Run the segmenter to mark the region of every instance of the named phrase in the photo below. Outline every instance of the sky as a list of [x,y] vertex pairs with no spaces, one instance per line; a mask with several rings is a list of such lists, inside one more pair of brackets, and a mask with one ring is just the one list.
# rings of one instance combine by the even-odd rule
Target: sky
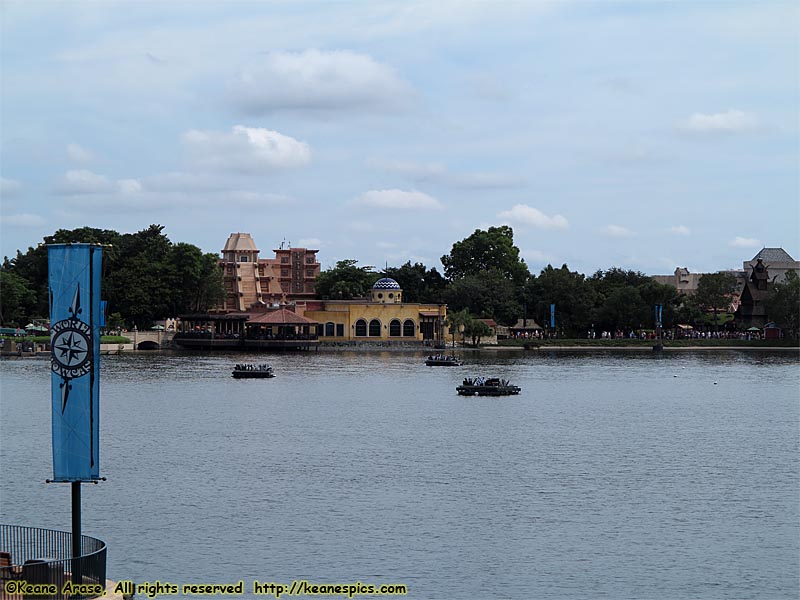
[[172,242],[186,242],[218,254],[231,232],[250,232],[265,258],[282,244],[318,249],[323,270],[346,258],[381,269],[413,261],[442,270],[440,257],[477,229],[510,224],[522,256],[535,275],[549,263],[585,273],[615,267],[666,275],[679,266],[701,273],[740,267],[763,247],[781,247],[800,260],[800,4],[793,1],[448,1],[96,1],[49,2],[3,0],[0,6],[0,255],[12,257],[57,230],[88,226],[131,233],[159,223]]

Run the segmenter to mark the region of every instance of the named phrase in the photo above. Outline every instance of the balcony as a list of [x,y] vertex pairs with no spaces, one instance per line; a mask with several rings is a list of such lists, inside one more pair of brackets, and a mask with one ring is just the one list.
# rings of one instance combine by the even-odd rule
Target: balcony
[[98,539],[82,535],[80,542],[80,556],[72,558],[72,533],[38,528],[0,524],[0,597],[23,600],[46,597],[51,600],[82,600],[101,596],[106,585],[106,544]]

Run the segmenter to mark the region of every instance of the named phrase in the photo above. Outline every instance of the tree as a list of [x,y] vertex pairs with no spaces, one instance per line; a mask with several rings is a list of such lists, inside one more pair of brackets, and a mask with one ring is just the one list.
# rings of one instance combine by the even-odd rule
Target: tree
[[674,322],[676,309],[680,302],[679,294],[673,286],[658,283],[650,277],[640,272],[613,267],[605,271],[599,269],[587,280],[595,293],[595,307],[593,321],[599,328],[610,331],[617,329],[628,329],[643,326],[655,326],[655,304],[663,305],[663,323],[668,325]]
[[720,272],[711,274],[705,274],[700,277],[697,290],[695,294],[695,299],[698,305],[704,310],[713,312],[715,329],[718,323],[717,316],[719,311],[727,311],[731,305],[736,288],[737,283],[736,278],[732,273],[726,272]]
[[479,345],[481,338],[491,335],[491,327],[473,316],[466,308],[458,311],[452,311],[448,313],[447,321],[453,333],[455,339],[456,333],[461,333],[462,341],[464,345],[466,337],[471,337],[473,346]]
[[787,270],[785,282],[774,284],[767,298],[767,313],[770,319],[785,329],[789,330],[796,339],[800,333],[800,278],[796,272]]
[[196,246],[185,243],[178,243],[171,247],[167,258],[168,272],[171,280],[172,296],[172,316],[189,313],[204,312],[212,306],[221,303],[225,296],[222,272],[218,265],[218,256],[210,253],[205,254]]
[[614,289],[599,308],[596,314],[596,321],[599,327],[612,331],[619,329],[627,331],[641,327],[646,323],[651,322],[650,311],[648,306],[642,298],[637,287],[625,286]]
[[482,321],[477,319],[471,319],[465,326],[464,334],[472,339],[472,345],[476,347],[480,344],[481,338],[491,335],[491,327]]
[[387,277],[395,279],[403,290],[403,297],[406,302],[433,303],[442,303],[447,280],[434,268],[428,270],[422,262],[413,264],[409,261],[400,267],[389,267],[385,272]]
[[36,294],[30,287],[27,280],[12,272],[0,271],[0,322],[4,325],[11,324],[24,327],[23,321],[28,321],[32,315],[33,308],[36,304]]
[[521,312],[521,308],[513,282],[498,270],[492,269],[484,273],[464,276],[453,282],[447,287],[444,297],[449,307],[455,310],[465,309],[481,318],[492,318],[503,324],[513,324]]
[[473,318],[467,309],[463,309],[461,310],[452,310],[448,311],[447,319],[447,323],[453,334],[454,340],[457,333],[461,333],[462,337],[462,344],[464,343],[466,326]]
[[589,328],[595,299],[594,291],[583,274],[570,271],[566,264],[557,269],[548,264],[537,277],[532,279],[526,287],[527,306],[532,308],[535,316],[541,325],[546,326],[550,319],[550,305],[555,303],[557,312],[557,325],[568,335],[578,335]]
[[479,276],[488,271],[495,271],[512,280],[516,290],[523,286],[530,274],[526,264],[519,256],[519,249],[513,244],[513,229],[507,225],[499,227],[490,227],[487,231],[477,230],[469,237],[452,245],[451,253],[441,258],[445,276],[451,282],[469,276]]
[[324,299],[347,300],[369,296],[372,284],[380,277],[369,267],[358,267],[356,260],[349,259],[337,262],[334,268],[321,272],[316,281],[317,294]]

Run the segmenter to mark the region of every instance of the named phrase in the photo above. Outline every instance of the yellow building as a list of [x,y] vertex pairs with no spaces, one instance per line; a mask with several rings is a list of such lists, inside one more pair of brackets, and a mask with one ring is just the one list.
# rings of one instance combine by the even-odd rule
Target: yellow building
[[446,332],[446,304],[403,303],[402,290],[394,279],[382,278],[373,285],[370,300],[337,301],[333,300],[307,301],[303,315],[318,322],[318,334],[321,342],[368,341],[426,342],[435,345],[444,343]]

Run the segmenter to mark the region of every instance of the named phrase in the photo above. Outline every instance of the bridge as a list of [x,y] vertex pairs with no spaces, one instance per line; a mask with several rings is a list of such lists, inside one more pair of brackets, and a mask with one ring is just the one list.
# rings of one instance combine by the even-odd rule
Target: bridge
[[174,331],[151,330],[151,331],[135,331],[127,331],[124,335],[130,339],[135,350],[153,350],[164,349],[172,347],[172,343],[175,333]]

